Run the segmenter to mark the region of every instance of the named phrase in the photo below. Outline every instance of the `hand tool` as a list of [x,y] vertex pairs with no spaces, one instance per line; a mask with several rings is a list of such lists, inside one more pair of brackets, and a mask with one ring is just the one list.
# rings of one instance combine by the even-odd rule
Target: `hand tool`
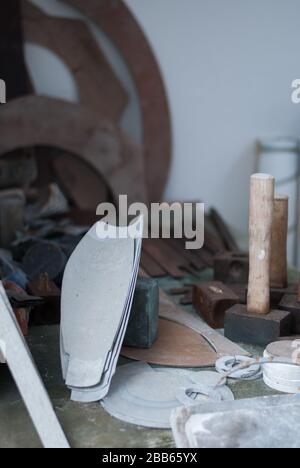
[[275,310],[270,309],[270,279],[271,247],[274,205],[274,178],[267,174],[255,174],[251,177],[250,198],[249,231],[249,280],[247,306],[241,305],[236,305],[226,312],[225,325],[225,336],[234,341],[262,345],[266,345],[282,336],[288,336],[291,331],[291,315],[289,311]]

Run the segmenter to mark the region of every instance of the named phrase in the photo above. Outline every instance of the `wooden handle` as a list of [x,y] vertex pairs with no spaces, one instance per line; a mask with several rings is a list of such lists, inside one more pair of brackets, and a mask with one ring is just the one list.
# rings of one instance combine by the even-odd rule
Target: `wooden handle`
[[268,314],[270,310],[270,265],[272,224],[273,218],[274,192],[275,179],[271,175],[263,174],[256,174],[251,177],[250,198],[249,231],[249,245],[250,267],[249,276],[248,299],[247,305],[249,312],[264,315]]
[[288,203],[289,201],[287,196],[279,195],[275,195],[274,202],[273,222],[272,226],[271,249],[270,279],[270,285],[274,288],[286,288],[288,283],[287,262],[287,246],[288,224]]

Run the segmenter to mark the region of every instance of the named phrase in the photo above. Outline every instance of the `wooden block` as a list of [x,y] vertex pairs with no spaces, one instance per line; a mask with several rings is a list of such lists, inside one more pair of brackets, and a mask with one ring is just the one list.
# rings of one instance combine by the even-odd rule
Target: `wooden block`
[[249,276],[249,257],[247,254],[231,252],[225,252],[216,256],[214,260],[214,277],[215,281],[221,281],[227,284],[247,283]]
[[159,289],[158,284],[154,279],[140,278],[137,283],[132,308],[124,342],[124,345],[130,347],[146,349],[150,348],[154,343],[157,337],[158,333],[159,303]]
[[240,305],[236,305],[227,311],[225,317],[225,336],[229,339],[236,342],[266,346],[272,342],[277,341],[280,337],[290,335],[292,323],[291,313],[286,311],[276,310],[272,310],[269,314],[265,315],[249,313],[246,306]]
[[238,296],[224,284],[220,282],[210,282],[197,285],[194,288],[193,304],[197,311],[213,329],[223,328],[224,324],[225,312],[234,305],[238,304],[239,300]]
[[278,306],[280,310],[285,310],[290,312],[292,317],[292,328],[291,332],[296,335],[300,333],[300,303],[297,295],[291,295],[287,294],[285,295],[284,295],[281,301]]

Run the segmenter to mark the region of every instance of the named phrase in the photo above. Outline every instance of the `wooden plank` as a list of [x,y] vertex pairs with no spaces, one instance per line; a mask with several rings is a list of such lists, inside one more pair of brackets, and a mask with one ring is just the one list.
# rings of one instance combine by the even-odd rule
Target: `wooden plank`
[[142,175],[142,159],[139,152],[139,148],[134,145],[111,123],[105,119],[101,119],[92,111],[84,107],[57,99],[52,99],[41,96],[29,96],[13,100],[13,101],[0,108],[0,155],[14,151],[20,147],[47,146],[59,148],[67,151],[82,159],[96,171],[100,176],[104,177],[112,193],[115,202],[121,194],[127,194],[129,204],[135,201],[146,202],[145,184]]
[[230,231],[228,227],[216,209],[211,209],[210,216],[211,219],[222,238],[227,249],[231,251],[235,251],[237,252],[240,250],[238,245],[236,241]]
[[83,161],[67,153],[63,152],[57,157],[54,156],[52,163],[53,169],[61,187],[69,200],[78,208],[84,210],[95,210],[95,208],[99,203],[109,201],[109,190],[105,182],[102,178],[100,174],[96,173],[92,168]]
[[6,97],[8,101],[16,97],[27,94],[30,90],[30,85],[27,70],[25,63],[23,49],[23,36],[21,22],[21,7],[20,0],[11,0],[8,2],[1,2],[0,11],[0,78],[6,82]]
[[[201,319],[196,313],[188,312],[181,307],[174,303],[164,291],[160,288],[160,317],[167,320],[173,321],[190,328],[204,337],[217,353],[218,357],[240,355],[244,355],[248,356],[251,355],[242,348],[229,340],[219,333],[218,331],[214,330]],[[147,274],[141,267],[139,273],[140,277],[147,277]]]
[[81,103],[98,113],[102,117],[106,117],[118,123],[129,99],[126,91],[103,53],[98,45],[84,21],[48,16],[41,10],[26,0],[22,1],[22,9],[24,36],[27,41],[47,48],[60,57],[72,73],[78,88]]
[[236,355],[250,355],[246,351],[220,334],[218,331],[214,330],[195,314],[186,311],[177,305],[160,289],[160,317],[187,326],[201,335],[206,339],[215,350],[218,356],[218,357]]
[[166,270],[168,274],[175,278],[183,278],[185,275],[183,271],[179,269],[178,264],[170,252],[168,252],[163,244],[159,242],[159,239],[144,239],[143,244],[143,248],[160,266]]
[[139,96],[142,118],[144,139],[146,180],[150,201],[160,201],[164,191],[168,176],[171,159],[171,148],[172,144],[170,116],[166,93],[160,70],[158,64],[144,33],[123,1],[100,0],[64,0],[70,5],[78,9],[85,15],[93,20],[108,36],[115,44],[125,59],[130,70]]
[[214,264],[214,257],[204,246],[203,248],[195,251],[195,253],[201,260],[206,266],[208,268],[213,268]]
[[179,254],[180,254],[185,261],[183,262],[184,266],[188,261],[188,265],[189,264],[195,268],[200,270],[206,268],[206,266],[202,259],[192,250],[187,250],[185,247],[182,243],[180,239],[165,239],[164,241],[174,249]]
[[216,353],[206,341],[206,340],[197,333],[189,328],[167,320],[160,319],[159,324],[158,338],[154,344],[148,349],[141,349],[130,347],[123,347],[121,354],[127,358],[152,364],[168,366],[191,368],[196,367],[210,367],[214,366],[217,359]]
[[[158,239],[159,245],[164,254],[172,259],[177,265],[179,269],[194,275],[198,274],[196,270],[192,266],[190,262],[190,258],[188,255],[189,251],[184,248],[179,250],[175,247],[176,241],[172,245],[172,239]],[[183,254],[187,251],[187,255]]]
[[152,277],[163,277],[167,275],[167,274],[166,270],[161,267],[145,250],[142,251],[141,264],[142,268]]

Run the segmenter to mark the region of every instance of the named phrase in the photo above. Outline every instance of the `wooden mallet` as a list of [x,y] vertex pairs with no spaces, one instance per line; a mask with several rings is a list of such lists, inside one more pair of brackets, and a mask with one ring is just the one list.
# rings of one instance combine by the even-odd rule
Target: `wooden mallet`
[[225,323],[225,336],[234,341],[255,344],[264,346],[277,339],[281,336],[289,336],[291,329],[291,312],[280,310],[270,310],[271,253],[274,206],[274,193],[275,179],[269,174],[255,174],[251,177],[250,196],[249,233],[249,280],[247,302],[247,306],[237,304],[226,312]]

